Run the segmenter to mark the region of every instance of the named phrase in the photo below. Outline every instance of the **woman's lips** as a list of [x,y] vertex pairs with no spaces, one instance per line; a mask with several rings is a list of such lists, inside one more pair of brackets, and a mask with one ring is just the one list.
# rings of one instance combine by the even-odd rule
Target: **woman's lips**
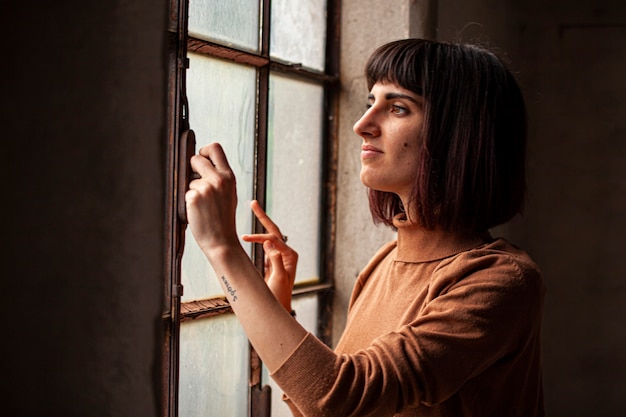
[[363,145],[361,149],[361,158],[371,158],[379,155],[383,153],[383,152],[373,146],[369,145]]

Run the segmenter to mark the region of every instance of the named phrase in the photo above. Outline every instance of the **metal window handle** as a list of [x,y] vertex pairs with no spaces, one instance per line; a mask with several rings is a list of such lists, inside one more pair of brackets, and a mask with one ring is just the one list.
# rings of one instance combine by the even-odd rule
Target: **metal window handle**
[[189,184],[192,179],[192,172],[190,163],[190,159],[195,153],[196,142],[194,130],[185,130],[181,135],[179,143],[178,162],[178,194],[177,198],[178,204],[177,210],[179,219],[183,224],[188,224],[185,199],[185,194],[189,188]]

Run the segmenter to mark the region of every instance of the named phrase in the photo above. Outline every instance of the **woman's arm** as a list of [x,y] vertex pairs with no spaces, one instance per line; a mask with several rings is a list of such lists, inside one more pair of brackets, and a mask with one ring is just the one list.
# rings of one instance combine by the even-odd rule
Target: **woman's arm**
[[[191,165],[194,171],[200,174],[201,178],[191,182],[189,190],[186,195],[187,210],[190,229],[199,246],[211,264],[230,303],[232,308],[255,349],[270,371],[276,370],[289,356],[306,336],[307,331],[294,320],[284,306],[274,296],[262,278],[239,242],[235,226],[236,192],[236,180],[222,149],[219,144],[211,144],[200,149],[199,154],[191,158]],[[268,249],[273,250],[268,243]]]

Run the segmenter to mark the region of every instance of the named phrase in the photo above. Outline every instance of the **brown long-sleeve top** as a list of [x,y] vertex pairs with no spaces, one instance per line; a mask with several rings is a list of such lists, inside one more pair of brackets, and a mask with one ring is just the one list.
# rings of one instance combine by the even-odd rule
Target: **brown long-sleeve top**
[[397,218],[393,223],[398,229],[398,239],[382,247],[359,276],[353,290],[346,327],[334,352],[309,333],[272,376],[288,397],[288,403],[295,416],[353,416],[540,417],[544,415],[540,355],[540,323],[545,290],[539,269],[526,253],[502,239],[492,239],[489,235],[461,237],[439,232],[428,232]]

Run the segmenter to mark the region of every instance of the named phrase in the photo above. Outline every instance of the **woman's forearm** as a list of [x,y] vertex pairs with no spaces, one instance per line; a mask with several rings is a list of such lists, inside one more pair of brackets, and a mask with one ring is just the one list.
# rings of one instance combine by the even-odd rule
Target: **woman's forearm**
[[276,299],[267,286],[239,242],[235,244],[211,249],[205,253],[217,276],[229,302],[251,343],[263,361],[271,372],[275,371],[295,349],[305,336],[307,332],[285,309]]

